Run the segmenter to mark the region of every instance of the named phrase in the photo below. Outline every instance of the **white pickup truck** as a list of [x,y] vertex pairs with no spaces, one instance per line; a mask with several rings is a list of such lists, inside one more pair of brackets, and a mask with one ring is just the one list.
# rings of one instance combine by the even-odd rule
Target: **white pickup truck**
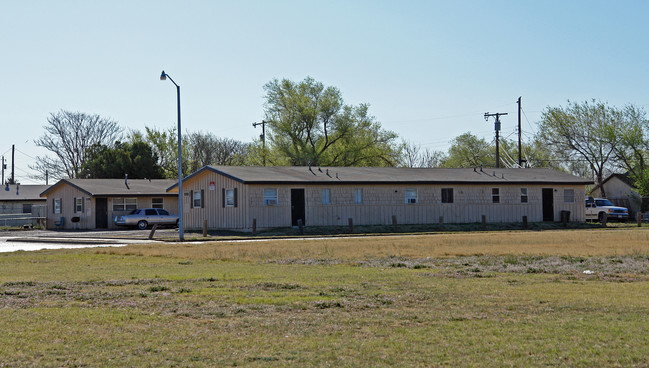
[[601,198],[596,198],[588,197],[586,200],[586,212],[585,210],[586,220],[595,220],[602,222],[605,213],[608,220],[616,220],[622,222],[629,220],[629,213],[627,208],[616,206],[607,199]]

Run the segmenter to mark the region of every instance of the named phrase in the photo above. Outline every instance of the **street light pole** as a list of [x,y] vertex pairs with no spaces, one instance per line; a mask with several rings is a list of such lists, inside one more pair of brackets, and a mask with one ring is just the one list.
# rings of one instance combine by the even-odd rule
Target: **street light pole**
[[182,242],[184,239],[184,232],[183,209],[183,195],[182,178],[183,180],[182,171],[182,151],[181,149],[182,145],[181,122],[180,97],[180,86],[167,74],[163,70],[160,77],[160,80],[166,80],[167,78],[176,86],[177,92],[177,103],[178,137],[178,188],[179,192],[178,197],[179,223],[179,238]]
[[262,162],[263,166],[266,166],[266,155],[265,136],[266,138],[265,131],[265,126],[268,122],[264,121],[263,119],[261,123],[253,123],[252,126],[256,128],[256,126],[261,125],[262,125],[262,133],[261,138],[263,143],[262,154]]

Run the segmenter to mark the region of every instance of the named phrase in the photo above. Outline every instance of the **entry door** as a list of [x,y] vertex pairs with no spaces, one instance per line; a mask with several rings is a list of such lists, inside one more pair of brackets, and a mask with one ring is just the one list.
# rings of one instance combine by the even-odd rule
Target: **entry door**
[[553,188],[542,188],[542,199],[543,217],[543,221],[554,221],[553,197]]
[[291,206],[292,226],[298,226],[298,220],[301,219],[303,225],[306,225],[305,220],[305,189],[291,189]]
[[95,226],[97,228],[103,229],[108,228],[107,198],[95,198],[95,209],[96,213]]

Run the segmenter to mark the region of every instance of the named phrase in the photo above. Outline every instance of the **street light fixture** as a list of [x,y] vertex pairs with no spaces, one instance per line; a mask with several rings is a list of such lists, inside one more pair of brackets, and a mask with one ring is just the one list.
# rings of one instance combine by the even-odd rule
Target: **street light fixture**
[[183,195],[182,178],[183,180],[182,171],[182,154],[181,148],[182,144],[181,127],[180,95],[180,86],[167,74],[163,70],[160,76],[160,80],[166,80],[167,78],[176,86],[177,92],[177,97],[178,141],[178,186],[179,194],[178,192],[179,227],[179,238],[182,242],[184,239],[183,212]]

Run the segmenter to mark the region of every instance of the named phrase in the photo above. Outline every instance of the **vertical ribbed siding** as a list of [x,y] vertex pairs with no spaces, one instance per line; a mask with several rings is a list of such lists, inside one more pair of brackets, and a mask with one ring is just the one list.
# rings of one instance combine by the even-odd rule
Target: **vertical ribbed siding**
[[[80,221],[77,225],[77,229],[93,229],[95,226],[95,216],[94,201],[88,200],[90,196],[83,192],[67,184],[63,184],[48,193],[47,200],[48,209],[47,214],[46,228],[51,229],[57,227],[53,224],[59,221],[61,217],[65,217],[64,229],[70,229],[74,228],[70,218],[76,216],[80,217]],[[84,213],[74,213],[74,197],[84,197]],[[54,198],[61,198],[61,214],[53,214],[53,204]]]
[[[75,228],[71,222],[71,218],[75,216],[80,216],[80,221],[77,225],[77,229],[92,229],[96,228],[96,198],[92,197],[85,193],[65,183],[47,193],[47,217],[46,226],[49,230],[55,228],[54,223],[59,221],[61,217],[65,217],[65,229],[70,229]],[[108,228],[116,228],[113,220],[116,215],[125,214],[131,211],[113,211],[113,197],[107,197],[107,204]],[[178,213],[178,201],[176,197],[163,197],[164,208],[173,213]],[[152,207],[152,200],[153,196],[137,197],[137,204],[138,208]],[[74,197],[84,197],[84,213],[74,213]],[[53,202],[54,198],[61,198],[61,214],[53,214]]]
[[[246,187],[240,183],[236,181],[213,172],[206,171],[183,183],[183,191],[185,192],[183,205],[184,209],[184,220],[186,229],[198,229],[202,228],[204,219],[208,221],[208,227],[212,229],[247,229],[251,227],[251,223],[248,218],[248,207]],[[223,189],[236,189],[237,201],[237,207],[223,207]],[[191,207],[191,192],[202,192],[203,194],[204,208]],[[210,189],[210,182],[214,182],[214,190]]]
[[[585,221],[585,211],[583,200],[585,189],[583,185],[523,185],[519,184],[479,185],[394,185],[388,184],[366,185],[263,185],[255,184],[245,185],[210,171],[198,175],[185,184],[185,222],[187,228],[200,228],[206,218],[209,228],[250,230],[254,218],[257,222],[257,229],[291,226],[291,189],[305,189],[305,221],[307,226],[345,226],[352,217],[355,225],[388,225],[392,223],[392,216],[396,216],[399,224],[424,224],[437,223],[442,215],[446,223],[463,223],[480,222],[484,214],[489,222],[521,222],[524,215],[531,222],[542,222],[542,188],[553,188],[555,220],[560,220],[560,211],[565,210],[571,211],[571,221]],[[222,188],[237,188],[238,207],[222,207]],[[205,190],[205,208],[190,208],[190,191]],[[275,205],[264,205],[263,196],[264,189],[277,188],[279,202]],[[441,203],[441,188],[454,188],[454,203]],[[417,189],[417,204],[405,204],[405,189]],[[565,188],[574,189],[575,203],[564,203],[563,192]],[[331,204],[322,204],[322,189],[331,189]],[[354,189],[363,189],[363,204],[354,203]],[[492,203],[492,188],[500,188],[500,203]],[[520,203],[520,188],[528,188],[528,203]],[[215,190],[209,190],[210,181],[215,182]]]

